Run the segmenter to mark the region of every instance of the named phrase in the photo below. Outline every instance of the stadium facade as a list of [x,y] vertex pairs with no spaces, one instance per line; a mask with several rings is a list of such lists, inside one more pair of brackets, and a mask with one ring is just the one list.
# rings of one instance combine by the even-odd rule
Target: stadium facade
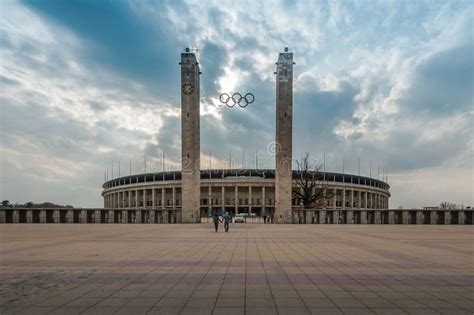
[[[292,196],[294,181],[300,174],[292,170],[293,158],[292,147],[293,103],[293,54],[287,47],[278,56],[276,64],[276,105],[276,132],[273,146],[275,162],[275,170],[244,169],[200,171],[200,68],[195,53],[186,48],[181,55],[181,171],[143,174],[117,178],[107,182],[103,186],[104,208],[143,208],[151,210],[162,210],[158,219],[154,213],[147,221],[195,223],[216,211],[226,211],[232,214],[246,213],[250,216],[269,216],[277,223],[291,223],[295,221],[294,209],[302,207]],[[388,184],[380,180],[347,174],[325,173],[317,173],[318,181],[316,189],[324,191],[324,196],[332,196],[328,199],[323,198],[321,207],[334,209],[388,209],[390,193]],[[135,218],[135,214],[131,213],[134,217],[133,221],[143,221],[142,217]],[[241,103],[232,96],[235,103]]]

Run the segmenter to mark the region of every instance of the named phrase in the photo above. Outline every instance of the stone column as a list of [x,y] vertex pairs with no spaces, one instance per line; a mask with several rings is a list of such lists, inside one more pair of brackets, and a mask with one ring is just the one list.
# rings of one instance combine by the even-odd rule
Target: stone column
[[176,209],[176,187],[172,187],[172,209]]
[[[14,211],[13,209],[13,223],[19,223],[19,210],[15,209]],[[41,222],[44,223],[46,222]]]
[[60,211],[58,210],[54,210],[53,215],[53,222],[56,223],[60,223]]
[[353,209],[354,207],[354,191],[352,188],[351,193],[351,203],[350,208]]
[[367,211],[365,210],[361,210],[361,224],[367,224]]
[[157,212],[153,209],[154,210],[149,211],[149,223],[155,223],[156,221],[155,217],[156,213]]
[[458,224],[463,225],[465,224],[465,211],[461,211],[461,209],[458,213]]
[[333,210],[333,224],[339,224],[340,211],[338,210]]
[[86,210],[81,210],[80,217],[81,224],[82,223],[87,223],[87,212]]
[[[40,210],[40,223],[47,223],[46,214],[46,210]],[[15,216],[14,219],[15,221]]]
[[325,209],[328,205],[327,191],[325,187],[323,190],[324,204]]
[[238,214],[239,213],[238,206],[238,186],[235,186],[235,214]]
[[253,187],[249,186],[249,206],[248,213],[251,214],[252,208],[252,188]]
[[393,210],[389,210],[388,215],[389,224],[395,224],[395,212]]
[[383,223],[381,221],[381,211],[379,210],[375,210],[374,213],[374,222],[375,224],[379,224]]
[[266,214],[266,201],[265,186],[262,186],[262,210],[263,210],[262,212]]
[[156,209],[156,192],[155,188],[152,188],[152,209]]
[[322,224],[326,224],[326,210],[320,210],[319,213],[319,220],[320,222],[318,223]]
[[446,210],[445,213],[445,217],[444,224],[447,225],[451,224],[451,212],[450,210]]
[[95,223],[101,223],[101,210],[95,210]]
[[436,225],[437,223],[437,212],[436,210],[432,210],[430,213],[430,222],[432,225]]
[[141,209],[137,209],[136,211],[135,209],[135,222],[133,223],[138,223],[136,224],[142,223],[142,211]]
[[67,210],[66,221],[68,223],[74,223],[74,215],[73,210]]
[[365,195],[364,198],[365,199],[364,202],[365,203],[363,208],[367,209],[368,207],[368,194],[367,196],[368,192],[366,190],[364,194]]
[[142,195],[143,201],[143,208],[146,208],[147,206],[146,193],[146,189],[143,189],[143,197]]
[[108,223],[113,223],[115,222],[114,218],[114,214],[115,214],[113,210],[109,210],[108,213]]
[[209,186],[208,189],[208,207],[212,209],[213,204],[212,191],[212,186]]
[[402,210],[402,223],[405,224],[409,224],[409,211],[407,210]]
[[27,219],[27,223],[33,223],[33,217],[32,210],[27,210],[26,219]]
[[353,210],[347,210],[347,222],[345,223],[349,224],[353,224]]
[[342,189],[342,209],[346,209],[346,190],[344,189]]
[[222,210],[225,211],[226,204],[225,199],[225,186],[222,186],[221,189],[221,202]]
[[131,197],[131,190],[128,190],[128,208],[132,208]]
[[120,222],[124,224],[128,223],[128,211],[126,210],[122,210],[122,222]]
[[6,223],[6,212],[5,210],[1,210],[0,208],[0,223]]
[[161,207],[164,211],[165,207],[165,193],[166,191],[164,187],[162,189],[161,201],[162,199],[162,207]]
[[161,222],[166,224],[169,223],[169,211],[167,210],[163,210],[162,212],[163,222]]
[[423,224],[424,222],[424,215],[423,211],[419,210],[417,211],[416,212],[416,224]]
[[336,209],[337,195],[337,189],[333,189],[333,209]]

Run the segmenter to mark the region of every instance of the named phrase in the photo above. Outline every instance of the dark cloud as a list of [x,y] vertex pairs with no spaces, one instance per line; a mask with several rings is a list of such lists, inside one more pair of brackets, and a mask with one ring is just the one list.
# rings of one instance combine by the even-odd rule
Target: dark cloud
[[0,75],[0,85],[3,84],[12,86],[16,86],[20,84],[20,82],[16,80],[11,79],[4,76]]
[[[113,3],[97,1],[59,1],[46,1],[25,1],[26,4],[41,14],[72,31],[85,41],[79,53],[83,63],[89,67],[107,67],[114,72],[141,82],[148,86],[151,93],[158,87],[160,97],[176,101],[176,95],[172,91],[177,90],[179,79],[178,52],[183,48],[183,44],[176,41],[167,28],[167,18],[164,14],[153,18],[162,22],[150,24],[150,19],[135,15],[132,3],[118,1]],[[158,3],[155,11],[164,13]]]
[[[456,156],[468,156],[472,127],[457,128],[471,118],[474,64],[471,19],[467,19],[469,27],[455,28],[463,12],[472,8],[452,3],[444,5],[407,2],[369,6],[353,3],[321,4],[318,12],[303,10],[298,5],[256,4],[260,13],[236,4],[192,5],[179,1],[139,2],[115,1],[46,1],[23,2],[46,27],[42,32],[49,32],[49,40],[31,37],[31,31],[18,32],[25,23],[14,21],[15,31],[0,29],[1,57],[8,61],[0,78],[1,98],[1,149],[8,152],[2,160],[1,196],[19,201],[50,201],[92,206],[101,204],[100,188],[104,166],[122,161],[122,172],[129,157],[133,157],[132,169],[141,173],[143,153],[155,159],[164,151],[168,158],[177,159],[180,154],[180,118],[164,109],[179,106],[179,53],[185,45],[200,45],[199,57],[203,73],[201,83],[203,103],[209,104],[220,92],[218,82],[224,75],[224,67],[232,67],[229,75],[244,74],[235,90],[242,93],[253,92],[256,101],[245,109],[218,107],[216,114],[204,114],[201,119],[201,150],[206,155],[211,148],[214,157],[227,158],[231,148],[234,159],[240,163],[242,148],[250,159],[258,148],[260,157],[265,157],[267,145],[275,137],[275,85],[271,73],[280,48],[287,45],[295,48],[296,74],[306,70],[311,74],[295,84],[294,105],[294,158],[305,150],[320,162],[325,151],[329,169],[341,170],[342,154],[346,153],[346,171],[357,171],[357,157],[361,157],[363,173],[368,173],[368,161],[372,159],[374,167],[382,163],[398,173],[440,167]],[[399,111],[395,113],[380,113],[371,106],[377,98],[388,98],[404,59],[412,61],[410,83],[394,101]],[[445,38],[446,44],[431,47],[443,31],[452,29],[462,40],[454,44]],[[339,88],[327,90],[313,76],[333,76]],[[355,129],[347,138],[336,135],[342,121]],[[362,65],[365,73],[356,79],[349,74]],[[152,124],[155,115],[159,130],[138,124]],[[69,33],[79,40],[63,40],[62,35]],[[52,168],[45,159],[57,160],[57,168]],[[291,24],[281,27],[289,17],[297,17]],[[269,63],[268,73],[261,73],[263,63]],[[388,55],[391,50],[400,51],[400,57]],[[365,115],[354,117],[359,109]],[[28,198],[19,194],[26,189]]]
[[199,55],[200,56],[199,61],[201,65],[201,70],[203,74],[201,78],[201,85],[204,91],[204,97],[216,97],[219,93],[218,89],[219,87],[218,81],[219,77],[223,75],[223,68],[226,64],[228,60],[228,56],[227,52],[224,47],[218,45],[214,43],[208,42],[204,44]]
[[465,111],[472,108],[473,102],[474,62],[474,42],[470,41],[461,45],[457,46],[435,53],[425,60],[418,66],[414,80],[409,89],[409,90],[399,102],[404,109],[413,113],[436,115],[445,115],[459,111]]
[[152,142],[148,142],[146,145],[145,153],[153,157],[160,157],[163,152],[167,158],[178,159],[181,155],[181,118],[174,116],[165,116],[163,120],[163,124],[161,128],[159,133],[154,135],[152,140],[155,140]]

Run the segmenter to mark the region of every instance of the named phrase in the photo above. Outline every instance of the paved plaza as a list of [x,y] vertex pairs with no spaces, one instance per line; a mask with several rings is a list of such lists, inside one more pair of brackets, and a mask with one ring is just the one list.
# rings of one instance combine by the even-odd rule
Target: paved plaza
[[472,314],[474,310],[473,228],[469,226],[403,225],[290,225],[232,224],[230,233],[214,232],[210,224],[179,225],[19,224],[0,225],[0,288],[1,292],[0,313],[61,314],[236,314],[439,314]]

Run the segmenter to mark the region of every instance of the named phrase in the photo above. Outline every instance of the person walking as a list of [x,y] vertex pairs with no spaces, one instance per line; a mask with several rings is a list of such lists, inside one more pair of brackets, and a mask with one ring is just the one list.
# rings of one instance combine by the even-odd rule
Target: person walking
[[231,220],[231,217],[227,211],[223,217],[224,225],[225,232],[228,232],[229,228],[229,224]]
[[217,210],[214,214],[213,219],[214,226],[215,228],[215,232],[218,232],[219,221],[221,221],[217,212]]

